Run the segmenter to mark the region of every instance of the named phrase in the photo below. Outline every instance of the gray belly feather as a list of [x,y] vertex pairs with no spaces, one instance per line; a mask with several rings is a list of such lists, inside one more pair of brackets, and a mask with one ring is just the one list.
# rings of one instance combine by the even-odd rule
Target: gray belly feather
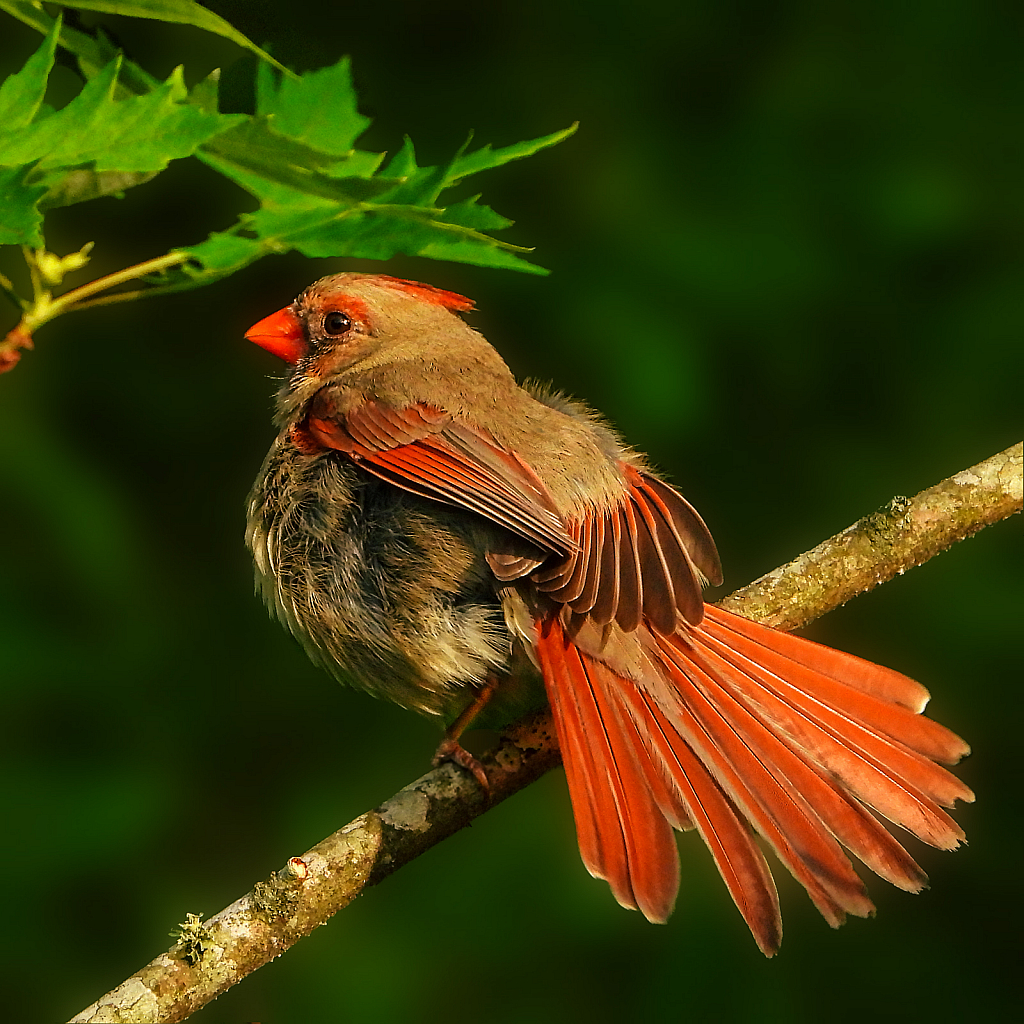
[[482,556],[490,526],[474,516],[410,495],[371,477],[336,453],[303,454],[283,435],[273,445],[249,499],[247,542],[255,560],[257,589],[267,604],[300,641],[312,659],[341,680],[425,714],[449,716],[467,702],[467,688],[482,682],[491,671],[504,669],[509,661],[510,639],[494,588],[494,580]]

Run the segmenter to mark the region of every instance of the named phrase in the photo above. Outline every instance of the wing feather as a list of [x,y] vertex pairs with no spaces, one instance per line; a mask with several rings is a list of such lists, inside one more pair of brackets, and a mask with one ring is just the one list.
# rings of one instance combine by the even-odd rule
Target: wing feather
[[503,526],[549,553],[565,556],[575,552],[577,545],[541,481],[520,458],[500,448],[485,431],[478,430],[435,407],[421,404],[397,410],[377,400],[361,401],[351,408],[341,409],[339,398],[326,389],[317,396],[305,425],[311,437],[322,446],[343,452],[370,473],[411,493],[468,509]]

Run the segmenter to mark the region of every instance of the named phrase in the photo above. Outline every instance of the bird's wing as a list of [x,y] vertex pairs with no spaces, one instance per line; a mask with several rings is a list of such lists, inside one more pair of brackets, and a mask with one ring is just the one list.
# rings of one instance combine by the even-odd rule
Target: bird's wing
[[566,607],[568,631],[573,636],[588,619],[604,626],[614,621],[624,632],[633,633],[644,621],[664,635],[672,635],[679,625],[679,617],[694,625],[703,615],[702,583],[721,583],[721,567],[713,540],[701,517],[677,491],[658,479],[622,461],[620,465],[628,489],[619,503],[606,511],[594,511],[568,525],[578,548],[556,563],[542,566],[531,577],[540,592]]
[[342,413],[333,407],[329,393],[314,403],[305,428],[317,443],[342,452],[368,472],[401,489],[474,512],[502,526],[539,548],[536,559],[509,555],[510,562],[524,569],[536,567],[551,553],[563,558],[577,547],[541,480],[519,457],[498,445],[485,431],[474,428],[438,408],[422,403],[397,410],[377,400],[367,400]]
[[680,620],[698,623],[703,613],[702,584],[721,581],[720,561],[709,531],[696,511],[672,487],[624,462],[619,465],[627,487],[620,502],[608,510],[593,510],[571,519],[562,519],[541,479],[518,454],[499,445],[486,431],[476,428],[438,408],[423,403],[397,409],[377,400],[366,400],[342,413],[334,405],[329,391],[314,401],[306,428],[318,443],[343,452],[369,472],[402,489],[475,512],[506,528],[539,548],[534,557],[519,551],[489,554],[490,566],[500,580],[509,581],[528,575],[541,593],[566,609],[567,628],[572,635],[589,619],[602,626],[614,621],[628,633],[645,621],[666,636],[674,633]]
[[335,407],[329,391],[314,401],[306,428],[318,443],[343,452],[367,471],[400,488],[480,514],[537,546],[538,552],[490,552],[489,562],[498,579],[509,581],[529,575],[539,592],[565,608],[567,627],[572,635],[589,619],[601,626],[613,622],[629,633],[645,621],[666,636],[675,632],[680,618],[691,623],[699,622],[704,611],[701,593],[703,581],[721,582],[720,562],[710,533],[697,512],[671,486],[623,462],[619,466],[627,486],[621,501],[608,510],[594,510],[567,520],[560,517],[541,479],[518,454],[499,445],[485,430],[469,425],[438,408],[423,403],[397,409],[377,400],[366,400],[343,412]]

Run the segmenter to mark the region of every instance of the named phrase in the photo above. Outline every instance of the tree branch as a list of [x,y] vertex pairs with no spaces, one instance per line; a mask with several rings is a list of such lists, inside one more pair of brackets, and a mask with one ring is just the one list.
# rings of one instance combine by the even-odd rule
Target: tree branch
[[788,630],[799,628],[859,595],[924,562],[978,531],[1022,510],[1022,443],[1018,444],[911,497],[895,496],[888,504],[829,539],[722,600],[721,606],[750,618]]
[[[275,873],[204,924],[190,914],[175,945],[70,1022],[180,1022],[322,924],[367,889],[561,762],[549,712],[524,717],[507,731],[499,747],[484,759],[492,793],[488,802],[471,776],[449,764],[430,772],[375,809],[359,817]],[[1022,510],[1022,447],[1021,443],[910,498],[899,497],[827,541],[723,600],[723,607],[786,629],[799,627],[865,591],[925,561],[978,530]]]

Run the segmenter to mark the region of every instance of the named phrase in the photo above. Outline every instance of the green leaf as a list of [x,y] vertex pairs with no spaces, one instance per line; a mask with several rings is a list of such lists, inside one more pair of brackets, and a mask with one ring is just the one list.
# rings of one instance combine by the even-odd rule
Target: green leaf
[[201,160],[254,195],[263,203],[280,206],[310,206],[326,200],[347,204],[358,202],[393,188],[394,180],[370,177],[383,156],[355,152],[348,158],[340,159],[280,135],[265,116],[249,119],[219,136],[196,154]]
[[215,114],[219,112],[219,95],[220,69],[216,68],[189,91],[188,102],[196,106],[202,111]]
[[3,10],[46,35],[52,27],[53,21],[34,0],[0,0],[0,10]]
[[[331,173],[337,175],[355,175],[369,177],[376,173],[386,156],[385,152],[377,153],[360,150],[352,150],[345,158],[343,163],[336,165]],[[382,174],[381,178],[390,178],[390,175]]]
[[448,206],[445,210],[442,219],[448,222],[483,231],[503,229],[513,225],[514,221],[507,219],[485,205],[478,205],[477,201],[481,198],[479,194],[462,202]]
[[349,57],[344,57],[333,66],[307,73],[296,79],[283,78],[277,85],[271,72],[261,66],[258,74],[257,113],[271,116],[274,129],[281,134],[327,153],[339,156],[345,155],[353,149],[356,139],[371,125],[371,120],[358,112],[356,95],[352,82]]
[[49,75],[53,65],[60,23],[58,18],[40,47],[28,60],[21,71],[8,77],[0,87],[0,124],[9,132],[26,126],[31,123],[38,113],[46,91]]
[[406,178],[412,175],[418,170],[415,157],[415,151],[413,143],[409,136],[405,136],[402,146],[383,171],[387,176],[397,178]]
[[[62,0],[62,6],[166,22],[190,25],[223,37],[251,51],[289,76],[293,73],[256,45],[224,19],[193,0]],[[24,6],[24,4],[11,4],[11,6]]]
[[471,132],[464,143],[446,164],[435,167],[422,168],[414,174],[388,198],[391,203],[407,203],[417,205],[435,205],[444,189],[454,182],[453,169],[462,157],[472,138]]
[[458,262],[499,269],[511,269],[538,275],[546,275],[550,273],[547,269],[531,263],[508,250],[473,239],[444,239],[432,242],[419,251],[417,255],[433,259]]
[[[413,143],[407,139],[381,172],[384,155],[355,149],[355,143],[371,122],[359,113],[348,59],[294,80],[277,78],[263,66],[259,68],[257,116],[218,114],[217,79],[213,75],[187,94],[178,68],[165,83],[156,83],[120,56],[100,63],[112,50],[107,41],[78,34],[69,38],[88,80],[78,96],[59,112],[42,105],[55,40],[67,46],[66,30],[28,2],[0,0],[0,8],[16,7],[24,21],[31,17],[50,34],[41,49],[0,93],[4,111],[15,115],[0,119],[0,164],[6,209],[0,217],[0,238],[40,244],[40,207],[69,204],[124,189],[154,176],[171,160],[192,154],[251,193],[261,205],[254,213],[242,213],[233,226],[177,253],[187,253],[190,261],[168,271],[155,290],[170,291],[199,286],[236,271],[267,254],[295,250],[313,258],[345,256],[384,259],[402,253],[545,274],[519,254],[527,251],[487,235],[513,223],[480,202],[479,194],[447,205],[441,195],[468,175],[524,157],[569,135],[573,129],[498,149],[487,146],[467,155],[468,142],[439,166],[418,167]],[[131,72],[131,89],[120,86],[120,72],[126,66]],[[112,2],[92,9],[115,10]]]
[[[75,55],[83,75],[87,80],[96,77],[119,53],[101,31],[97,29],[97,38],[61,25],[58,39],[59,45]],[[59,21],[50,18],[34,0],[0,0],[0,9],[45,35],[52,31]],[[125,60],[122,65],[122,71],[117,91],[118,98],[135,93],[143,93],[159,85],[158,81],[132,62]]]
[[[264,209],[243,217],[232,231],[211,235],[205,242],[185,250],[211,274],[231,272],[269,252],[283,252],[294,249],[312,258],[345,256],[385,260],[399,253],[547,274],[546,270],[530,264],[510,250],[525,251],[471,229],[440,220],[435,209],[367,203],[346,209],[326,203],[310,208]],[[256,234],[257,238],[239,236],[238,230]]]
[[122,197],[125,190],[150,181],[157,175],[158,171],[142,172],[107,171],[97,172],[88,168],[77,168],[64,172],[63,170],[50,174],[44,179],[49,184],[45,195],[39,205],[43,210],[68,206],[104,196]]
[[39,248],[44,246],[41,231],[42,215],[36,206],[46,191],[45,187],[26,185],[23,180],[31,167],[0,168],[0,244],[19,244]]
[[488,144],[473,152],[460,157],[455,163],[449,180],[453,182],[473,173],[503,165],[511,161],[529,156],[544,148],[552,146],[574,134],[578,126],[578,122],[566,129],[535,139],[513,144],[495,150]]
[[56,186],[68,169],[90,164],[94,172],[155,172],[164,169],[170,161],[190,155],[203,143],[246,118],[242,115],[214,115],[186,102],[187,94],[178,67],[163,85],[144,95],[115,101],[114,90],[120,63],[118,59],[107,66],[99,76],[86,83],[81,92],[63,109],[16,131],[0,131],[0,160],[8,166],[37,162],[37,173]]
[[207,240],[186,250],[194,260],[203,266],[200,272],[186,264],[182,269],[189,276],[203,283],[202,279],[215,280],[240,270],[273,250],[259,240],[238,235],[232,232],[218,232],[210,235]]
[[[512,222],[479,201],[479,194],[443,208],[439,197],[449,186],[473,172],[527,156],[568,136],[575,128],[496,150],[488,146],[466,157],[462,147],[447,163],[434,167],[417,167],[413,143],[408,138],[380,175],[372,175],[381,157],[352,150],[334,165],[322,150],[325,141],[295,109],[285,117],[269,73],[262,74],[260,109],[267,114],[224,134],[203,148],[199,157],[249,190],[261,201],[261,210],[243,216],[235,226],[186,251],[212,275],[260,258],[264,253],[296,250],[310,257],[353,257],[385,259],[400,253],[543,274],[548,272],[531,264],[517,253],[528,252],[483,233],[509,227]],[[348,63],[343,60],[341,77],[323,76],[295,87],[290,96],[323,108],[328,99],[316,91],[350,81]],[[361,159],[369,161],[359,175],[339,177]],[[291,137],[283,139],[279,129],[286,128]]]
[[385,155],[352,149],[356,137],[371,122],[357,113],[348,59],[343,59],[334,67],[302,75],[298,81],[283,80],[278,84],[269,69],[259,68],[257,116],[214,139],[197,154],[200,159],[250,192],[265,206],[302,210],[319,207],[325,200],[347,208],[393,189],[401,183],[388,177],[374,177]]
[[[261,210],[243,219],[244,230],[255,232],[265,252],[281,252],[293,249],[313,258],[348,256],[383,260],[400,253],[467,262],[484,266],[507,267],[538,273],[547,273],[515,255],[511,250],[525,251],[467,228],[438,220],[436,211],[411,207],[366,204],[345,210],[325,204],[311,209]],[[254,259],[261,255],[255,245],[243,246],[233,231],[230,242],[222,235],[213,235],[206,242],[187,250],[193,258],[213,268],[206,260],[221,261],[226,251],[232,258],[247,255]]]

